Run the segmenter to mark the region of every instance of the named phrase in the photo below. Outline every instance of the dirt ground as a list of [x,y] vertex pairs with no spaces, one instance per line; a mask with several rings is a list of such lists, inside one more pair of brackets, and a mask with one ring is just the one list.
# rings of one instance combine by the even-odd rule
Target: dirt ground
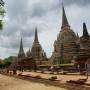
[[36,83],[28,81],[15,78],[2,75],[0,75],[0,90],[67,90],[59,87],[57,87],[51,86],[38,83]]

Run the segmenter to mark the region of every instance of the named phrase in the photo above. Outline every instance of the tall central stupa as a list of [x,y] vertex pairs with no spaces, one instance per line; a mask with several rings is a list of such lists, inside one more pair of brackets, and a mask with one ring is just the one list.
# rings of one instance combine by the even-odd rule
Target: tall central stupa
[[62,24],[61,29],[57,38],[57,40],[55,40],[54,45],[54,52],[52,54],[51,59],[53,62],[53,64],[58,64],[69,63],[74,59],[72,58],[76,55],[77,51],[77,37],[73,30],[71,29],[68,21],[66,15],[65,10],[63,4],[62,7]]

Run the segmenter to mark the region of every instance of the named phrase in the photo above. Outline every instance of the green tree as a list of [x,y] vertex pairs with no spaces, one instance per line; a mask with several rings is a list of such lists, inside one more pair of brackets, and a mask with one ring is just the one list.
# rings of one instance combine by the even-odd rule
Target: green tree
[[15,59],[16,61],[16,57],[14,56],[9,56],[9,57],[4,59],[3,61],[4,67],[9,67],[12,63]]
[[3,28],[3,18],[5,14],[4,4],[5,6],[5,4],[3,0],[0,0],[0,30],[4,29]]
[[12,62],[10,61],[5,61],[4,63],[4,67],[6,67],[6,68],[10,66]]
[[0,68],[2,68],[2,60],[0,60]]

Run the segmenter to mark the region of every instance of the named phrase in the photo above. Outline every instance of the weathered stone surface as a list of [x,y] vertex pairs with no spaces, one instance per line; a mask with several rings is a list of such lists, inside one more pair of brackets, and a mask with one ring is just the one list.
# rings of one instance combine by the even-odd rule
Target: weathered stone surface
[[73,58],[73,57],[76,53],[77,46],[76,48],[77,45],[76,40],[77,40],[77,36],[75,34],[72,29],[71,29],[66,16],[65,11],[63,6],[62,11],[63,11],[62,14],[62,25],[61,30],[57,38],[57,39],[54,44],[54,51],[52,55],[51,60],[55,61],[54,62],[54,64],[59,63],[70,63]]
[[36,62],[36,65],[46,64],[44,63],[47,62],[46,52],[45,54],[44,50],[42,50],[42,48],[38,40],[37,27],[35,30],[35,36],[33,44],[31,49],[31,53],[33,58]]
[[71,29],[69,24],[65,13],[64,6],[62,8],[62,22],[61,31],[60,31],[58,36],[54,43],[54,52],[52,53],[51,60],[52,64],[58,64],[67,63],[71,63],[74,58],[77,59],[79,58],[90,57],[90,37],[88,33],[87,28],[85,23],[83,23],[83,33],[82,37],[79,37],[77,33],[77,36],[72,29]]

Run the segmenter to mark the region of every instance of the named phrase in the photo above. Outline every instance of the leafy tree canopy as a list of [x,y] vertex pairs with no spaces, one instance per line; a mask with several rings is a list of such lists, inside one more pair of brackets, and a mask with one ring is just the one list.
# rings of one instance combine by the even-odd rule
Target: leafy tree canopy
[[3,28],[3,19],[5,12],[4,6],[5,4],[3,0],[0,0],[0,30],[4,29]]
[[9,67],[16,58],[15,56],[11,56],[7,58],[5,58],[5,59],[1,61],[0,66],[0,68],[4,67],[3,68],[7,67],[5,68]]

